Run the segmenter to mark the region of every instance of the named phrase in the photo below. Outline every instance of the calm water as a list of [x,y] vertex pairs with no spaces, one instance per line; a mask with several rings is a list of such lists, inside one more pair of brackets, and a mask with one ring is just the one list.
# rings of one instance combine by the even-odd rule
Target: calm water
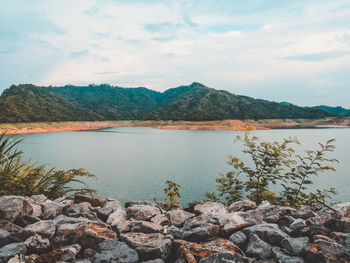
[[[223,131],[198,131],[158,130],[150,128],[134,127],[119,127],[97,131],[67,132],[23,135],[18,136],[25,139],[20,148],[24,151],[26,156],[34,159],[38,157],[41,163],[49,163],[59,169],[86,168],[98,176],[98,181],[90,182],[92,186],[99,190],[99,197],[112,197],[124,202],[129,200],[162,199],[165,180],[170,179],[181,184],[182,203],[203,198],[206,192],[215,190],[215,182],[218,172],[226,172],[230,168],[226,163],[228,153],[245,159],[241,153],[242,148],[240,144],[234,144],[234,137],[243,132]],[[336,165],[337,172],[324,175],[315,180],[315,186],[322,189],[335,186],[339,192],[336,200],[345,201],[350,201],[350,129],[346,128],[333,129],[288,129],[261,131],[256,131],[251,133],[266,140],[279,140],[286,137],[296,137],[302,142],[302,148],[309,149],[315,149],[317,142],[324,142],[331,138],[335,138],[337,149],[331,156],[338,159],[340,163]]]

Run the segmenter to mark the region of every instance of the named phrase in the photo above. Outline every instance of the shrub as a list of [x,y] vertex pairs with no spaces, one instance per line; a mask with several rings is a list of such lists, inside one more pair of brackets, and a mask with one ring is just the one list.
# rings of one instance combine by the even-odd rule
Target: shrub
[[[250,137],[247,132],[244,137],[237,136],[235,142],[242,142],[244,147],[243,153],[248,154],[252,162],[251,166],[246,165],[241,159],[230,155],[228,163],[235,168],[226,174],[220,173],[216,181],[218,183],[217,188],[220,197],[224,198],[224,202],[228,205],[245,197],[258,203],[266,200],[274,204],[291,206],[308,205],[317,208],[330,202],[330,194],[337,194],[334,188],[309,192],[307,186],[313,184],[312,177],[318,176],[323,172],[328,170],[335,171],[334,167],[327,165],[330,163],[339,162],[335,159],[330,159],[325,156],[329,152],[333,152],[335,148],[333,139],[328,141],[324,144],[319,143],[320,149],[316,150],[306,151],[306,156],[302,156],[296,153],[292,146],[301,143],[296,139],[285,139],[281,142],[270,142],[262,141],[257,137],[254,136]],[[276,193],[270,190],[271,184],[280,184],[283,189],[280,193]],[[214,193],[206,193],[206,199],[214,201],[221,201]],[[246,180],[241,180],[243,176]]]
[[18,195],[29,196],[37,194],[43,194],[49,198],[54,199],[66,195],[72,195],[76,193],[88,194],[92,194],[96,192],[95,190],[87,186],[85,182],[77,178],[80,177],[96,177],[84,169],[74,169],[66,171],[51,169],[47,169],[45,165],[36,165],[36,163],[29,160],[23,160],[22,157],[23,152],[17,150],[16,147],[21,141],[12,136],[8,136],[3,133],[0,137],[0,196],[5,195]]
[[177,204],[179,204],[179,200],[176,199],[176,197],[180,198],[181,197],[179,191],[180,185],[170,180],[166,180],[168,181],[164,182],[168,185],[167,186],[164,190],[165,195],[164,200],[167,201],[168,201],[168,206],[171,207]]

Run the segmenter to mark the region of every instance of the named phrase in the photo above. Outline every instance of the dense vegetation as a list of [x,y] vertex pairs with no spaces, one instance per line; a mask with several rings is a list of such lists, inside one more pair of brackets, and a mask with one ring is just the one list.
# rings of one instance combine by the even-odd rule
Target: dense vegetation
[[235,119],[299,118],[322,118],[336,115],[322,109],[305,108],[292,105],[288,105],[237,95],[224,91],[209,88],[199,83],[192,83],[191,85],[170,89],[162,93],[144,88],[123,88],[106,85],[73,86],[53,87],[39,87],[31,85],[24,85],[12,86],[0,95],[0,122],[13,122],[60,121],[107,120],[184,120],[193,121]]
[[[298,139],[285,139],[281,142],[270,142],[262,141],[256,136],[251,137],[247,134],[242,138],[238,135],[236,141],[242,142],[244,147],[243,153],[247,154],[251,160],[248,165],[239,158],[233,156],[229,156],[228,164],[232,166],[233,170],[225,174],[220,173],[216,181],[218,183],[217,188],[220,198],[214,193],[207,193],[206,196],[209,200],[215,201],[219,201],[224,197],[224,202],[228,205],[234,202],[247,198],[259,204],[263,201],[266,200],[273,204],[289,206],[294,206],[307,205],[318,208],[324,205],[331,201],[330,194],[336,194],[336,190],[333,188],[311,192],[307,186],[313,184],[315,178],[325,171],[336,171],[330,164],[339,161],[327,157],[327,154],[335,150],[334,140],[330,140],[323,144],[319,143],[320,148],[317,150],[308,150],[304,156],[297,154],[293,147],[294,144],[299,144]],[[282,186],[280,193],[271,190],[271,185],[276,184]]]
[[16,149],[17,146],[21,141],[12,136],[7,136],[4,134],[0,134],[0,196],[7,195],[16,195],[29,196],[39,194],[43,194],[47,197],[53,199],[67,195],[72,195],[76,193],[92,194],[96,191],[87,186],[86,183],[79,179],[81,177],[93,177],[95,176],[84,169],[74,169],[66,171],[58,170],[51,168],[47,169],[46,166],[41,165],[37,165],[29,160],[22,160],[22,152]]
[[350,109],[346,109],[340,106],[334,107],[322,105],[313,107],[314,108],[325,110],[333,114],[341,116],[348,117],[350,116]]

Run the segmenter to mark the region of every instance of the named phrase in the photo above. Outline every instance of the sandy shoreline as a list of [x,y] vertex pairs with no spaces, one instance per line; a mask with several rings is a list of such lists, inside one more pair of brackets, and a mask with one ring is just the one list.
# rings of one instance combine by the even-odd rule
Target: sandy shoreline
[[74,131],[94,130],[112,127],[149,127],[157,129],[174,130],[223,130],[230,131],[267,130],[277,128],[287,128],[304,127],[320,125],[329,125],[350,126],[350,118],[339,118],[335,119],[310,120],[302,119],[292,119],[248,120],[243,121],[239,120],[230,120],[208,121],[198,121],[194,122],[190,121],[114,121],[70,122],[48,122],[26,123],[6,123],[0,124],[0,132],[6,132],[6,134],[20,134],[43,133],[53,132]]

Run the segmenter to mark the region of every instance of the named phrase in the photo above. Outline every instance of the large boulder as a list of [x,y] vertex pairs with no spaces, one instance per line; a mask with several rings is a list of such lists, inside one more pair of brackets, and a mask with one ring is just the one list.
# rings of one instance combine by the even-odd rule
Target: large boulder
[[151,222],[158,224],[163,226],[170,225],[170,222],[168,218],[165,214],[159,214],[155,216],[150,219]]
[[198,262],[200,263],[253,263],[254,261],[254,260],[240,255],[238,254],[222,253],[218,253],[209,257],[203,258]]
[[51,238],[55,235],[56,231],[56,226],[57,224],[58,223],[53,220],[41,220],[43,221],[39,221],[33,224],[28,225],[24,228],[19,231],[19,233],[24,235],[25,236],[32,236],[36,234],[49,238]]
[[202,204],[198,204],[194,206],[194,211],[195,213],[200,215],[201,214],[213,215],[215,216],[223,214],[228,214],[228,210],[227,209],[223,204],[215,202],[206,202]]
[[15,256],[16,255],[25,255],[27,251],[27,249],[24,243],[22,242],[18,242],[20,243],[12,243],[7,245],[0,248],[0,263],[7,263],[9,259]]
[[279,229],[278,225],[274,224],[262,224],[260,225],[256,225],[248,227],[242,230],[245,234],[249,237],[255,234],[261,239],[266,242],[272,245],[279,246],[282,240],[290,238],[288,235]]
[[118,232],[119,234],[123,233],[132,232],[151,233],[163,233],[164,230],[162,226],[151,222],[138,220],[128,220],[118,224],[115,228]]
[[93,260],[94,263],[116,262],[123,263],[135,263],[139,262],[139,258],[137,252],[133,249],[129,247],[126,243],[115,240],[105,240],[98,245],[97,253],[94,255]]
[[249,242],[247,246],[246,253],[247,256],[252,257],[259,259],[269,259],[271,255],[271,250],[272,246],[269,244],[260,239],[256,234],[254,234],[250,236]]
[[229,237],[229,240],[241,248],[246,244],[247,240],[247,238],[245,234],[241,231],[238,231],[234,233]]
[[235,212],[251,210],[256,209],[257,207],[256,203],[250,200],[241,200],[243,201],[238,201],[231,204],[228,208],[228,209],[230,213]]
[[211,224],[207,224],[205,225],[197,226],[197,227],[189,229],[185,229],[182,236],[183,239],[186,240],[194,242],[201,242],[205,241],[210,238],[217,237],[219,236],[219,226]]
[[147,221],[153,217],[161,213],[160,209],[156,206],[155,205],[151,205],[145,204],[146,205],[140,204],[134,204],[136,205],[132,205],[127,208],[127,213],[128,219],[131,219]]
[[37,258],[35,262],[40,263],[54,263],[62,261],[65,262],[71,262],[75,260],[77,256],[81,249],[81,246],[78,244],[73,244],[73,245],[61,247],[51,251],[47,253],[42,254]]
[[48,219],[52,219],[56,217],[61,214],[63,209],[68,206],[72,205],[75,202],[71,199],[57,199],[53,201],[47,201],[43,209],[43,214],[42,212],[41,218],[45,220]]
[[122,204],[118,201],[114,199],[110,198],[108,198],[103,202],[102,206],[95,209],[100,219],[101,219],[104,221],[106,221],[109,215],[118,210],[122,209]]
[[315,262],[326,263],[330,262],[339,263],[348,263],[350,258],[350,252],[349,248],[337,243],[329,242],[322,240],[317,240],[314,244],[310,244],[304,248],[303,254],[306,259],[306,262]]
[[44,238],[37,234],[35,234],[27,239],[24,243],[26,246],[30,254],[31,253],[40,254],[46,252],[47,252],[51,245],[49,240],[48,238]]
[[69,217],[83,217],[87,218],[91,220],[97,220],[97,216],[96,212],[92,211],[92,207],[90,203],[88,202],[83,202],[79,203],[73,204],[64,208],[63,211],[64,214]]
[[287,249],[292,255],[296,255],[299,256],[302,254],[303,250],[307,245],[309,241],[308,237],[300,237],[296,238],[287,238],[282,240],[280,246],[283,248]]
[[107,219],[106,223],[112,226],[113,230],[118,224],[127,220],[127,216],[126,211],[121,207],[117,207],[115,211],[110,214],[109,215]]
[[201,215],[187,219],[183,227],[186,229],[192,228],[203,225],[208,224],[219,224],[219,222],[218,220],[214,218],[209,215],[205,214],[201,214]]
[[33,212],[33,208],[30,204],[25,198],[18,196],[4,196],[0,197],[0,219],[4,219],[9,221],[12,222],[16,220],[18,218],[20,218],[24,216],[30,216]]
[[137,251],[140,258],[140,260],[149,260],[161,258],[161,259],[166,260],[170,254],[173,242],[173,237],[169,235],[164,235],[157,233],[148,234],[140,233],[129,233],[125,234],[121,234],[120,238],[125,242],[131,247]]
[[220,228],[220,230],[223,236],[228,236],[234,232],[238,230],[248,226],[252,224],[251,223],[247,221],[238,214],[236,213],[233,213],[229,214],[223,215],[217,218],[219,222]]
[[177,227],[182,227],[182,226],[186,220],[190,218],[195,217],[195,214],[185,211],[181,209],[172,209],[166,213],[166,215],[168,218],[171,224],[176,226]]

